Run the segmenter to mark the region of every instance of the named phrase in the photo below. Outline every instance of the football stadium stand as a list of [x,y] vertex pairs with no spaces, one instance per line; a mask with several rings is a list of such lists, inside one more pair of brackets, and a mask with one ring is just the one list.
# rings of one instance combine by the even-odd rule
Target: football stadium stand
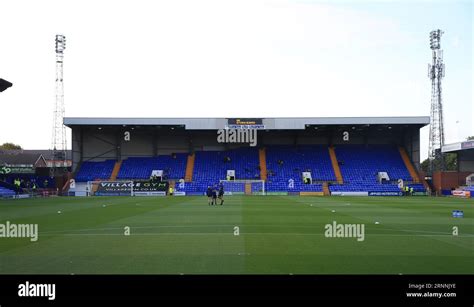
[[81,182],[91,181],[99,179],[104,180],[109,179],[112,173],[115,164],[115,160],[106,160],[101,162],[97,162],[87,161],[83,162],[76,176],[76,181]]
[[474,186],[467,186],[469,187],[464,187],[463,190],[471,192],[471,194],[474,194]]
[[[398,147],[389,145],[339,145],[335,147],[335,151],[344,182],[339,185],[331,163],[328,147],[321,145],[302,145],[298,146],[284,145],[266,146],[266,165],[267,173],[266,190],[272,192],[323,192],[323,182],[329,182],[329,188],[331,192],[356,192],[360,191],[387,192],[400,192],[396,180],[401,179],[410,182],[409,187],[413,187],[415,192],[425,192],[425,187],[420,183],[414,183],[399,151]],[[196,151],[194,160],[192,182],[186,182],[185,187],[176,186],[177,191],[196,193],[203,193],[207,187],[226,179],[227,170],[235,170],[236,179],[258,180],[261,176],[260,172],[261,168],[258,149],[251,147],[244,147],[236,149],[223,151]],[[184,179],[187,167],[188,154],[183,153],[172,155],[162,155],[155,157],[131,157],[124,160],[118,173],[117,179],[121,180],[142,179],[148,179],[153,170],[164,170],[164,179],[177,180]],[[101,162],[84,162],[75,179],[80,182],[109,178],[115,165],[115,160],[108,160]],[[391,180],[384,183],[377,182],[377,172],[386,172]],[[313,184],[304,184],[302,177],[302,172],[311,172]],[[258,185],[252,184],[253,191],[259,189]]]
[[219,183],[220,180],[225,180],[227,175],[227,170],[235,170],[235,175],[236,179],[260,180],[260,174],[258,150],[256,148],[248,147],[243,147],[234,150],[220,151],[199,151],[195,153],[193,180],[191,183],[186,183],[184,191],[189,192],[204,192],[207,188],[209,186]]
[[426,190],[423,184],[419,183],[415,183],[413,184],[408,184],[406,185],[410,188],[413,188],[413,191],[416,192],[425,192]]
[[[333,191],[356,192],[362,191],[385,192],[396,192],[400,191],[397,184],[394,180],[402,179],[408,181],[413,181],[408,171],[397,147],[389,145],[338,145],[335,150],[344,181],[344,185],[331,185],[329,190]],[[378,183],[377,178],[377,172],[387,172],[391,180],[386,183]]]
[[0,197],[10,197],[15,195],[15,192],[13,190],[5,188],[5,187],[0,186]]
[[182,153],[171,155],[160,155],[156,157],[131,157],[123,161],[120,170],[116,179],[149,179],[153,170],[164,170],[164,179],[179,179],[184,178],[187,158],[187,154]]
[[[328,147],[321,145],[302,145],[298,146],[282,145],[266,146],[266,165],[267,173],[266,190],[272,192],[323,192],[323,182],[330,182],[329,188],[331,192],[356,192],[360,191],[387,192],[400,192],[396,180],[401,179],[410,182],[409,187],[413,187],[415,192],[425,192],[425,187],[420,183],[414,183],[397,147],[389,145],[340,145],[334,148],[345,184],[338,184],[331,162]],[[259,180],[261,175],[260,171],[259,150],[248,146],[236,149],[224,151],[195,151],[194,169],[191,183],[187,181],[184,188],[177,186],[177,191],[196,193],[204,192],[206,188],[226,179],[226,170],[235,170],[236,179]],[[184,153],[172,155],[162,155],[155,157],[131,157],[123,161],[117,177],[118,180],[148,179],[152,171],[160,169],[164,170],[164,179],[177,180],[185,178],[188,155]],[[76,177],[77,181],[87,181],[99,179],[108,179],[115,164],[115,160],[107,160],[103,162],[84,162]],[[391,180],[384,183],[377,182],[377,172],[386,172]],[[301,173],[306,171],[312,174],[312,184],[304,184]],[[259,189],[258,185],[252,184],[253,191]]]
[[13,185],[14,181],[18,179],[22,182],[21,185],[22,188],[27,188],[26,183],[29,182],[30,187],[33,182],[36,184],[37,188],[47,188],[51,189],[52,188],[56,188],[54,179],[48,176],[39,176],[32,174],[12,174],[14,175],[9,175],[4,178],[5,182]]
[[[364,194],[401,195],[398,181],[401,179],[416,192],[425,192],[425,187],[418,173],[420,166],[419,129],[429,123],[429,117],[344,117],[334,118],[274,118],[252,119],[192,118],[65,118],[65,124],[73,130],[73,171],[77,182],[97,180],[120,180],[149,179],[153,170],[163,170],[165,180],[178,191],[188,194],[203,194],[208,187],[227,179],[227,170],[235,170],[235,180],[264,180],[266,192],[293,193],[304,195],[325,195],[355,192],[349,195]],[[244,144],[222,143],[216,136],[216,131],[237,126],[241,128],[241,122],[250,129],[258,129],[258,144],[254,147]],[[262,190],[261,181],[250,185],[246,182],[244,192]],[[124,142],[119,136],[129,127],[133,135],[131,142]],[[303,182],[304,172],[310,173],[311,182]],[[228,184],[228,189],[243,189],[236,184]],[[343,138],[350,133],[350,139]]]
[[[324,181],[332,181],[336,180],[331,164],[327,147],[320,145],[307,145],[297,146],[282,145],[278,146],[270,146],[266,148],[266,155],[268,183],[266,187],[268,191],[309,191],[322,192],[322,184],[304,184],[302,180],[302,172],[308,171],[312,173],[313,182]],[[289,188],[289,182],[290,178],[294,181],[293,188]]]

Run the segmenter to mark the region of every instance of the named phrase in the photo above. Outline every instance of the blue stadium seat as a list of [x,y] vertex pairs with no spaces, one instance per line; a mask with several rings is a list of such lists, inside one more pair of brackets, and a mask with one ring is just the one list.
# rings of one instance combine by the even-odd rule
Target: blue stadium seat
[[426,192],[426,190],[424,186],[422,185],[424,184],[418,183],[416,183],[411,184],[407,184],[407,186],[411,188],[412,187],[413,187],[413,191],[416,192]]
[[149,179],[153,170],[164,170],[164,179],[179,179],[184,178],[185,174],[187,159],[187,153],[178,153],[173,156],[171,155],[161,155],[154,157],[131,157],[123,161],[120,170],[116,179]]
[[39,176],[32,174],[11,174],[6,177],[4,181],[8,183],[13,184],[15,179],[19,179],[23,181],[22,185],[22,189],[26,187],[26,183],[29,182],[31,187],[31,183],[35,182],[37,186],[37,188],[56,188],[55,179],[48,176]]
[[472,195],[474,192],[474,186],[467,186],[469,187],[465,187],[464,190],[466,191],[470,191]]
[[[335,192],[339,191],[346,192],[400,192],[396,180],[401,179],[408,181],[413,181],[406,167],[396,146],[388,145],[336,145],[335,150],[336,154],[344,181],[344,185],[330,185],[330,191]],[[390,178],[390,182],[382,184],[377,181],[377,172],[387,172]]]
[[[323,192],[323,182],[330,182],[330,191],[355,192],[400,192],[396,180],[413,181],[396,146],[388,145],[337,145],[335,149],[344,181],[342,185],[337,184],[328,149],[326,145],[273,145],[266,147],[267,176],[266,191],[273,192]],[[253,147],[243,147],[225,151],[199,151],[195,153],[195,159],[193,175],[193,182],[186,183],[182,189],[176,184],[176,190],[194,194],[204,194],[207,188],[226,178],[226,170],[235,170],[236,180],[247,179],[260,180],[260,170],[258,149]],[[173,155],[162,155],[155,157],[132,157],[123,161],[117,179],[149,179],[152,170],[164,170],[165,179],[179,180],[185,177],[187,158],[186,152]],[[101,162],[84,162],[76,177],[76,181],[85,181],[110,178],[114,166],[115,160],[108,160]],[[391,180],[383,184],[378,182],[376,176],[378,172],[387,172]],[[303,184],[302,175],[306,170],[312,173],[313,184]],[[416,192],[426,191],[422,184],[410,184]],[[252,189],[255,193],[262,187],[258,184],[252,184]],[[230,190],[234,189],[242,192],[242,187],[229,185]],[[289,188],[289,179],[293,179],[293,188]]]
[[104,180],[105,179],[109,179],[112,173],[115,164],[115,160],[107,160],[100,162],[95,162],[87,161],[82,163],[80,168],[76,176],[76,181],[81,182],[92,181],[98,179]]
[[[276,145],[266,147],[267,177],[267,183],[266,187],[267,191],[280,192],[285,192],[289,191],[298,192],[302,191],[307,192],[322,192],[322,184],[303,184],[302,172],[311,171],[313,182],[324,181],[336,181],[334,171],[333,171],[327,146],[319,145],[301,145],[297,146],[283,145]],[[294,179],[294,188],[288,188],[288,179]]]
[[13,190],[5,188],[5,187],[0,186],[0,197],[10,197],[15,195],[16,194]]
[[[185,184],[185,188],[181,189],[177,186],[178,191],[182,190],[188,193],[204,193],[208,187],[218,183],[221,180],[225,180],[227,175],[227,170],[235,170],[235,179],[240,180],[246,179],[255,180],[260,180],[260,174],[258,150],[253,147],[244,147],[226,151],[199,151],[195,153],[195,161],[193,175],[193,182]],[[259,189],[258,185],[252,185],[252,190],[256,191]],[[225,158],[231,159],[225,162]]]

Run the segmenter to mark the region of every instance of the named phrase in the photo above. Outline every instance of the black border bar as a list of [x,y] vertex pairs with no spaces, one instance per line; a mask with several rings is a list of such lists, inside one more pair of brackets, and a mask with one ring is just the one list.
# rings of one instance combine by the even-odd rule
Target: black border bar
[[[0,275],[0,306],[4,307],[29,304],[51,306],[60,306],[75,303],[104,303],[144,305],[150,300],[158,302],[160,298],[190,299],[195,303],[204,297],[264,297],[279,301],[285,297],[302,297],[334,302],[344,300],[355,302],[370,302],[382,305],[392,302],[402,302],[406,305],[414,304],[445,305],[458,306],[458,302],[467,302],[467,306],[474,306],[474,275]],[[18,285],[27,282],[37,284],[56,284],[56,299],[50,302],[46,297],[36,298],[18,296]],[[406,292],[427,292],[455,292],[457,297],[429,298],[408,298]],[[429,284],[433,285],[456,284],[454,289],[433,288],[429,289],[417,289],[409,288],[409,284]]]

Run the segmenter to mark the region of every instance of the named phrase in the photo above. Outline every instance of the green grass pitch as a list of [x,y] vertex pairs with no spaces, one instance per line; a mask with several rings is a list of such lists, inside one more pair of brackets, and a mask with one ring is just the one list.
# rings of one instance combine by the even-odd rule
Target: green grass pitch
[[[312,197],[282,196],[228,196],[223,206],[209,207],[205,197],[108,197],[68,198],[64,197],[11,200],[0,200],[0,223],[39,224],[39,240],[33,243],[27,238],[0,238],[0,274],[275,274],[474,274],[474,201],[470,199],[415,197]],[[360,242],[353,238],[328,238],[324,236],[324,226],[334,221],[338,223],[365,224],[365,240]],[[464,218],[451,218],[451,210],[464,210]],[[459,229],[458,237],[452,234],[454,225]],[[234,226],[239,226],[240,235],[234,235]],[[125,235],[125,227],[130,227],[130,236]]]

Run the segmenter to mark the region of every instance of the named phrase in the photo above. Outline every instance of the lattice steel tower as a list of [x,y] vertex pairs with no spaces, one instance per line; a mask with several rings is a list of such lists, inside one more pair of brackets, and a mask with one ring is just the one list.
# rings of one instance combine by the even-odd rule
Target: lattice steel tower
[[54,163],[51,169],[53,174],[66,167],[66,152],[67,148],[66,137],[66,128],[63,123],[63,119],[65,114],[63,80],[63,65],[64,51],[66,47],[66,39],[64,35],[56,35],[55,41],[56,61],[56,98],[53,119],[52,150],[52,159]]
[[[429,150],[430,170],[431,172],[437,168],[444,169],[444,160],[440,150],[444,144],[445,139],[444,136],[443,115],[442,98],[442,79],[445,75],[445,66],[443,63],[443,50],[440,49],[440,41],[441,37],[444,32],[438,29],[430,32],[430,47],[432,51],[432,63],[428,65],[428,75],[431,80],[432,85],[431,96],[430,130],[429,135]],[[434,163],[435,161],[439,161],[439,163]]]

